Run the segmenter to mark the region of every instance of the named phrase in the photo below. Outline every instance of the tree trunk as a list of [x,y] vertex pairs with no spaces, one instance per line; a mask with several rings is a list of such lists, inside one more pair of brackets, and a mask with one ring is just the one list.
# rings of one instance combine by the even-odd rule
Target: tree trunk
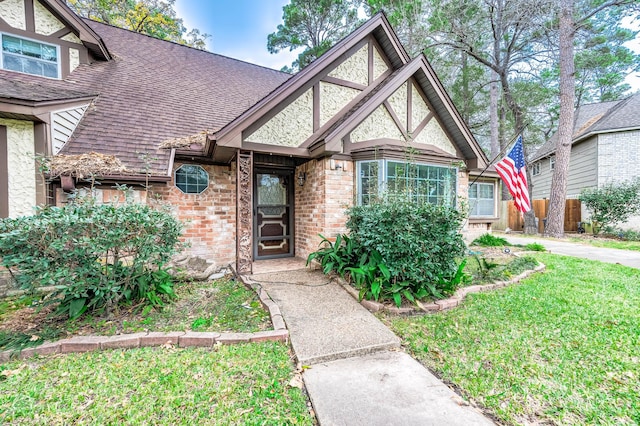
[[492,160],[498,156],[501,150],[501,147],[499,137],[499,128],[498,105],[499,100],[498,96],[498,83],[497,81],[498,77],[496,72],[491,69],[490,98],[490,140],[490,155]]
[[560,0],[559,40],[560,48],[559,53],[560,75],[559,87],[560,91],[560,110],[558,136],[555,158],[555,165],[551,187],[549,208],[545,232],[547,236],[561,238],[564,234],[564,223],[567,186],[567,178],[570,159],[574,122],[575,72],[573,41],[575,36],[574,0]]

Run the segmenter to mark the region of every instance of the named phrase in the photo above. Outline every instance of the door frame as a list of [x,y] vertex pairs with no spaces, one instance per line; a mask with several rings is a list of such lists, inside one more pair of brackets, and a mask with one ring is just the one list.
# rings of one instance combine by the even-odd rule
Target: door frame
[[[277,168],[279,167],[255,166],[253,172],[252,180],[253,188],[253,201],[252,215],[253,229],[252,248],[254,260],[261,260],[281,258],[294,257],[295,253],[295,186],[294,184],[295,170],[287,167]],[[274,174],[288,177],[288,182],[286,186],[287,192],[287,205],[289,209],[287,229],[289,230],[288,236],[289,242],[289,253],[261,256],[258,255],[258,245],[260,240],[258,233],[258,220],[257,216],[258,210],[257,197],[258,184],[257,180],[258,174]]]

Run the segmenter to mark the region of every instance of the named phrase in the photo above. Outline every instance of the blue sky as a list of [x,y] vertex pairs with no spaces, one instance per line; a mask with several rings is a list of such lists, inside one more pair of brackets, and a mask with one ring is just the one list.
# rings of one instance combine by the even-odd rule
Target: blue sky
[[185,25],[188,29],[197,28],[202,32],[210,34],[207,45],[209,51],[275,69],[279,69],[286,65],[290,65],[297,57],[297,53],[286,51],[273,55],[268,52],[266,46],[268,34],[276,31],[278,24],[282,23],[282,7],[290,2],[288,0],[177,0],[175,6],[177,15],[183,19]]
[[[270,54],[267,50],[266,46],[268,34],[275,32],[278,24],[282,24],[282,8],[290,0],[176,0],[175,8],[177,13],[184,21],[185,26],[189,29],[196,28],[212,36],[208,39],[207,47],[209,51],[275,69],[280,69],[286,65],[290,65],[296,58],[299,52],[284,51],[277,54]],[[634,90],[640,89],[640,74],[633,73],[625,80],[631,84]],[[627,45],[636,52],[640,52],[640,43],[637,39]],[[638,28],[638,21],[632,24],[628,21],[627,26]]]

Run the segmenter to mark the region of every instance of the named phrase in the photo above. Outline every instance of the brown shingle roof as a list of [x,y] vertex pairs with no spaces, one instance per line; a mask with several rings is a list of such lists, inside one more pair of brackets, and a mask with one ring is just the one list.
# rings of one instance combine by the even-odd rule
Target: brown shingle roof
[[98,94],[69,141],[62,150],[61,154],[79,154],[94,151],[117,156],[129,170],[142,172],[146,166],[140,154],[148,154],[153,175],[167,176],[170,151],[159,149],[160,142],[195,134],[207,129],[221,128],[291,77],[291,75],[208,52],[195,49],[96,22],[84,20],[104,41],[114,59],[109,61],[80,66],[64,80],[49,80],[0,70],[0,93],[9,92],[11,85],[37,83],[56,93],[63,91]]
[[[640,95],[636,94],[624,100],[612,101],[584,105],[575,110],[575,116],[573,140],[572,144],[582,140],[587,136],[599,133],[638,128],[640,128]],[[555,150],[557,142],[557,132],[532,156],[531,161],[537,160],[553,154]]]

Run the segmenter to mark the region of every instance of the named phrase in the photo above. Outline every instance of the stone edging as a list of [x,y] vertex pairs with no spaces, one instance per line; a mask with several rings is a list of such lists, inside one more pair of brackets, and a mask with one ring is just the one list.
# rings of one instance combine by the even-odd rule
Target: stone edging
[[[547,266],[541,263],[537,267],[532,270],[528,270],[507,281],[499,281],[492,284],[463,287],[457,290],[454,295],[446,299],[438,300],[432,303],[426,304],[419,304],[419,308],[410,307],[400,308],[383,304],[375,301],[365,300],[360,301],[360,304],[373,313],[385,311],[395,314],[409,314],[422,311],[427,312],[436,312],[451,309],[461,304],[467,294],[485,292],[515,284],[533,274],[544,270]],[[349,284],[340,278],[339,282],[345,290],[357,300],[359,299],[358,291]]]
[[0,363],[16,359],[26,359],[36,355],[46,355],[76,353],[112,349],[131,349],[145,347],[160,347],[169,345],[183,348],[190,347],[199,347],[212,348],[218,344],[232,344],[271,341],[288,342],[289,334],[279,308],[267,293],[254,281],[236,274],[240,279],[242,283],[249,286],[256,291],[261,303],[269,312],[274,330],[249,333],[185,332],[147,332],[109,336],[78,336],[53,342],[46,342],[40,346],[27,348],[20,350],[9,350],[0,352]]

